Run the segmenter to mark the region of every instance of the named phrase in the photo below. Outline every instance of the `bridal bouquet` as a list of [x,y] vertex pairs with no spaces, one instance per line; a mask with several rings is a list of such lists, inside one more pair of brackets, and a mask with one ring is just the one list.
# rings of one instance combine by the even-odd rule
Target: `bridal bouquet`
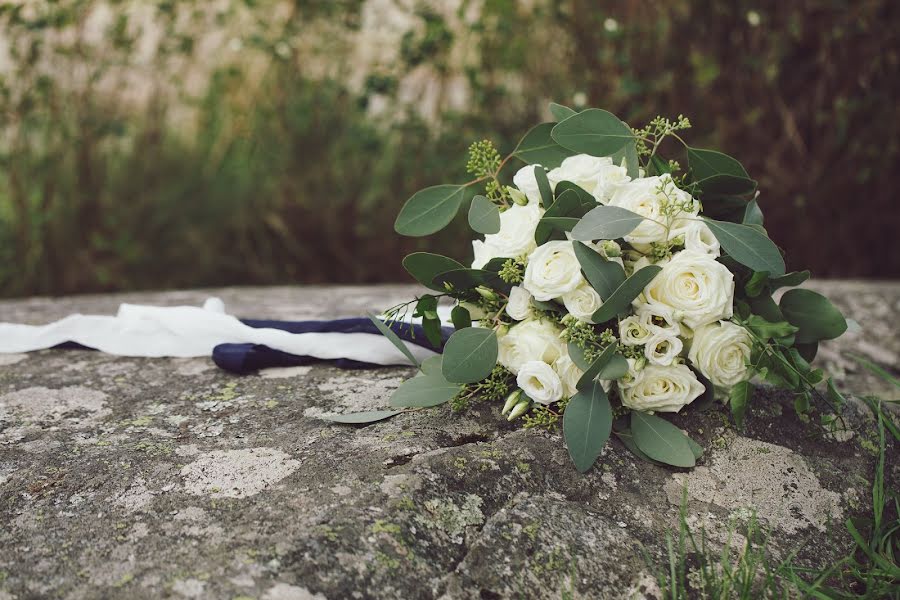
[[[752,397],[751,377],[795,392],[797,411],[808,412],[815,386],[824,380],[823,372],[810,366],[819,341],[838,337],[847,327],[844,317],[825,297],[806,289],[791,289],[774,301],[776,289],[801,285],[809,276],[809,271],[787,273],[781,252],[767,235],[758,201],[757,184],[736,159],[716,151],[691,147],[681,138],[690,121],[656,118],[644,128],[633,129],[609,112],[596,109],[577,111],[552,103],[550,110],[556,120],[533,127],[505,159],[488,141],[474,143],[469,150],[468,170],[474,179],[461,185],[439,185],[419,191],[405,203],[394,225],[399,235],[420,237],[440,231],[468,202],[468,222],[476,234],[470,267],[446,256],[421,252],[407,256],[403,264],[413,278],[434,292],[387,311],[387,323],[401,320],[413,304],[429,340],[439,347],[443,328],[437,310],[439,298],[452,298],[453,332],[440,355],[419,365],[419,374],[402,384],[390,400],[393,408],[428,407],[449,403],[457,411],[482,400],[503,403],[500,413],[529,427],[562,428],[569,454],[580,472],[589,469],[612,433],[640,457],[680,467],[693,467],[701,447],[662,416],[719,399],[727,403],[738,426]],[[513,159],[523,163],[507,186],[501,175]],[[684,164],[659,155],[663,145],[676,147]],[[403,344],[381,320],[375,324],[403,350]],[[829,379],[824,397],[838,403],[840,396]],[[381,411],[372,420],[394,414]]]

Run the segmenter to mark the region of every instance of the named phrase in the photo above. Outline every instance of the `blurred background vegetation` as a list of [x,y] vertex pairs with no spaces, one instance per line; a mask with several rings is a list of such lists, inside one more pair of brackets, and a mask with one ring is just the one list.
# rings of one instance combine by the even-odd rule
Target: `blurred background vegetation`
[[548,118],[547,101],[606,108],[636,126],[658,114],[692,117],[691,143],[737,155],[760,184],[769,233],[786,251],[790,268],[811,268],[818,277],[900,277],[900,221],[892,179],[899,165],[900,5],[894,0],[609,0],[294,0],[142,0],[28,0],[0,4],[0,295],[59,294],[107,290],[245,284],[406,281],[400,260],[408,251],[428,249],[470,260],[470,236],[463,221],[428,240],[401,239],[391,226],[400,206],[417,188],[464,179],[465,151],[471,141],[488,137],[507,152],[530,126]]

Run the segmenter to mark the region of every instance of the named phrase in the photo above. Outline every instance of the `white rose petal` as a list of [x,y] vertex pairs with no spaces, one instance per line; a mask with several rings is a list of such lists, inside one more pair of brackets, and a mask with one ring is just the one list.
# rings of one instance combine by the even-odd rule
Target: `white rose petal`
[[520,169],[513,177],[513,184],[527,197],[530,206],[539,206],[541,202],[541,197],[534,171],[536,167],[540,168],[540,165],[526,165]]
[[498,336],[498,362],[516,375],[524,363],[534,361],[541,361],[551,364],[566,352],[566,347],[560,336],[561,331],[549,321],[541,320],[528,320],[511,326],[506,333]]
[[720,244],[718,240],[707,225],[700,221],[691,221],[685,230],[685,249],[691,251],[708,254],[716,257],[720,256]]
[[535,402],[546,405],[561,400],[563,396],[563,385],[559,377],[550,365],[542,361],[530,361],[523,364],[517,376],[517,385]]
[[484,241],[477,240],[473,241],[473,250],[475,259],[472,264],[472,268],[481,268],[491,259],[499,257],[513,258],[529,254],[536,246],[534,239],[535,230],[543,212],[537,205],[522,206],[514,205],[500,214],[501,226],[500,231],[495,234],[486,235]]
[[634,230],[624,237],[625,241],[637,245],[661,242],[672,239],[682,232],[676,230],[667,230],[665,225],[669,218],[664,211],[665,204],[684,204],[688,210],[680,213],[682,219],[699,214],[699,204],[686,192],[677,188],[669,175],[636,179],[618,187],[609,199],[608,205],[625,208],[646,218]]
[[619,321],[619,336],[623,344],[630,346],[644,345],[653,335],[649,328],[645,325],[637,315],[632,315]]
[[570,398],[577,393],[577,384],[584,373],[572,360],[567,353],[559,358],[552,364],[562,383],[564,397]]
[[663,366],[671,365],[675,359],[681,352],[683,348],[683,342],[677,337],[666,332],[657,332],[645,344],[644,352],[645,356],[651,364]]
[[519,286],[512,286],[506,308],[507,313],[513,320],[522,321],[528,318],[532,314],[531,305],[531,294],[526,290]]
[[664,366],[648,364],[641,372],[636,381],[629,385],[620,385],[620,393],[623,405],[634,410],[653,412],[677,412],[684,406],[688,405],[706,390],[689,368],[683,364]]
[[750,363],[752,348],[752,338],[742,326],[726,321],[705,325],[695,331],[688,357],[692,364],[717,387],[729,389],[734,385],[748,379],[750,375]]
[[679,320],[692,329],[733,316],[734,275],[722,264],[718,262],[711,255],[684,250],[674,255],[644,290],[644,296],[647,304],[670,308],[675,319]]
[[546,301],[556,299],[574,290],[584,283],[580,265],[575,255],[572,242],[568,241],[552,241],[544,244],[536,249],[530,256],[525,271],[523,285],[537,300]]
[[571,315],[581,321],[590,323],[593,314],[602,306],[603,302],[601,298],[594,288],[585,282],[574,290],[563,295],[562,298],[565,307]]
[[562,181],[568,181],[577,185],[593,196],[600,203],[606,203],[617,188],[621,185],[630,181],[625,167],[615,165],[610,157],[596,157],[585,154],[580,154],[564,159],[560,166],[548,172],[548,179],[553,189]]

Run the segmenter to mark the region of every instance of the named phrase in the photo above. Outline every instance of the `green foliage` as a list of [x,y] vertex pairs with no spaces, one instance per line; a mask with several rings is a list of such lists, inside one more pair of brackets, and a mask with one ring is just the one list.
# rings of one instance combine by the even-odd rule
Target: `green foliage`
[[500,231],[501,224],[499,208],[485,196],[477,195],[473,199],[468,214],[468,221],[471,228],[478,233],[487,234],[494,234]]
[[383,321],[371,313],[366,314],[370,320],[382,334],[390,340],[392,344],[406,356],[412,365],[419,366],[420,364],[404,341],[402,340]]
[[654,460],[667,464],[680,467],[694,467],[696,459],[688,437],[682,431],[667,421],[659,417],[634,410],[631,414],[631,429],[634,443],[641,451]]
[[632,232],[645,218],[621,207],[609,206],[599,206],[586,213],[572,231],[572,238],[579,241],[612,240],[623,237]]
[[538,164],[548,168],[554,168],[560,165],[563,160],[574,153],[556,143],[550,135],[555,123],[543,123],[531,128],[520,141],[513,152],[514,156],[529,164]]
[[589,109],[571,116],[554,126],[551,133],[553,140],[563,147],[576,153],[585,153],[597,156],[608,156],[614,154],[630,142],[634,141],[635,137],[630,128],[615,115],[605,110],[599,109]]
[[563,417],[563,428],[567,449],[576,468],[583,473],[589,470],[599,455],[611,432],[613,419],[611,407],[605,391],[599,381],[595,381],[589,390],[581,391],[571,398],[566,407]]
[[404,258],[402,263],[407,272],[417,281],[425,286],[438,291],[443,291],[444,287],[433,282],[438,275],[449,271],[466,268],[461,264],[450,258],[435,254],[423,252],[418,252],[409,255]]
[[390,405],[395,408],[418,407],[431,407],[446,403],[456,396],[461,388],[459,384],[450,383],[439,374],[424,375],[424,374],[412,378],[401,384],[395,391],[390,400]]
[[444,184],[426,188],[414,194],[401,209],[394,224],[395,231],[402,235],[413,237],[420,237],[429,235],[441,230],[449,224],[456,215],[465,197],[466,191],[465,186]]
[[802,343],[815,342],[837,338],[847,330],[847,323],[840,311],[833,306],[829,300],[820,294],[807,289],[791,289],[782,296],[779,306],[788,321],[800,329],[796,332],[796,341]]
[[656,265],[649,265],[634,273],[617,287],[605,302],[592,316],[593,323],[602,323],[613,319],[620,313],[626,311],[633,301],[662,269]]
[[498,352],[497,336],[493,330],[485,328],[475,328],[471,327],[456,331],[447,342],[443,353],[442,374],[449,381],[457,383],[471,383],[479,381],[489,376],[496,364]]
[[713,220],[708,218],[704,220],[724,249],[733,259],[755,271],[764,271],[775,276],[785,275],[785,263],[778,248],[767,235],[750,226],[739,224]]
[[574,241],[573,246],[575,255],[587,280],[605,302],[625,280],[625,273],[622,267],[617,263],[606,259],[597,252],[580,242]]
[[495,365],[489,376],[482,380],[477,382],[463,385],[451,402],[452,409],[457,412],[462,411],[469,408],[472,402],[500,402],[508,396],[514,387],[515,378],[510,371],[501,365]]
[[363,412],[340,414],[332,414],[320,415],[319,418],[336,423],[347,424],[368,424],[384,420],[399,414],[404,411],[368,411]]

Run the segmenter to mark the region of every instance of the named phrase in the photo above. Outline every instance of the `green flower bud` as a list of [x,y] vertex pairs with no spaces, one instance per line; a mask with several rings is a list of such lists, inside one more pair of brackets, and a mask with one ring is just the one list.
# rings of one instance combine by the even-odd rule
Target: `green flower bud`
[[508,417],[508,421],[512,421],[522,415],[530,409],[531,405],[531,401],[526,399],[521,401],[517,404],[515,406],[511,412]]
[[497,300],[498,298],[497,294],[488,288],[483,286],[479,286],[475,288],[476,292],[485,299],[491,301]]
[[509,395],[503,408],[500,415],[505,415],[515,407],[519,402],[522,391],[521,389],[516,389]]
[[600,244],[603,251],[607,258],[613,258],[621,256],[622,252],[621,247],[618,243],[613,240],[603,240]]

